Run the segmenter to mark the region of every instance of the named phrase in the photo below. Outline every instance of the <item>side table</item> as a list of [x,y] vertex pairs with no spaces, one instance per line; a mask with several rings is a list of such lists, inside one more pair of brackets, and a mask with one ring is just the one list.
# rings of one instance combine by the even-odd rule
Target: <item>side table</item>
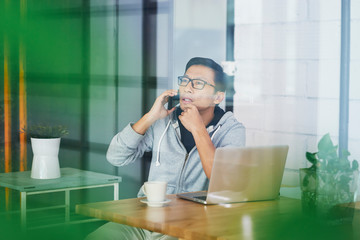
[[[77,169],[71,168],[61,168],[61,177],[56,179],[33,179],[30,177],[31,171],[18,172],[4,173],[0,173],[0,186],[20,191],[21,203],[20,207],[21,225],[23,230],[26,230],[27,196],[30,195],[41,194],[48,193],[65,191],[65,205],[56,206],[57,208],[61,207],[65,207],[65,223],[70,223],[70,191],[74,190],[114,186],[114,200],[119,200],[119,184],[122,180],[121,177]],[[46,208],[37,208],[34,210],[43,210],[55,207],[48,207]]]

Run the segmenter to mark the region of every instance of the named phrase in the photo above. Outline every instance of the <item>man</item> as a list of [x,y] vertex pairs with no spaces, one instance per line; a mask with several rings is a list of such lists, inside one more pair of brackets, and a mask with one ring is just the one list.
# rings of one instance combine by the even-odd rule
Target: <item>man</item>
[[[167,194],[196,191],[207,190],[214,159],[215,149],[219,147],[232,146],[245,146],[245,129],[242,124],[237,121],[231,112],[225,113],[218,105],[224,98],[225,87],[223,69],[211,59],[198,57],[190,59],[186,66],[184,76],[178,77],[179,91],[169,90],[162,93],[155,101],[150,111],[134,124],[129,124],[120,132],[112,140],[107,153],[107,158],[109,162],[116,166],[126,165],[141,157],[145,151],[153,151],[148,181],[168,181]],[[172,239],[174,238],[145,230],[113,223],[108,223],[93,233],[94,237],[100,231],[110,233],[105,235],[115,237],[110,239]],[[180,94],[180,105],[169,110],[164,107],[168,98]],[[141,197],[145,194],[140,190],[137,197]]]

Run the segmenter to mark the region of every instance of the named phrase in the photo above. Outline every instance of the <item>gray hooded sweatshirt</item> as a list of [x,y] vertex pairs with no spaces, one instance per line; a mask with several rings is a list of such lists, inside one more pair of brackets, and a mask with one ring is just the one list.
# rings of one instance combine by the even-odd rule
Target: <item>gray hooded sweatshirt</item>
[[[145,152],[152,151],[152,157],[148,181],[168,181],[167,194],[207,190],[209,181],[203,170],[201,161],[196,146],[188,153],[181,141],[180,128],[174,111],[168,116],[155,122],[143,135],[137,133],[131,128],[132,123],[128,124],[123,130],[113,137],[106,155],[108,161],[115,166],[123,166],[129,164],[142,157]],[[226,112],[215,126],[209,126],[207,129],[215,148],[224,147],[236,147],[245,145],[245,129],[243,125],[237,121],[232,112]],[[143,197],[144,193],[140,190],[137,197]]]

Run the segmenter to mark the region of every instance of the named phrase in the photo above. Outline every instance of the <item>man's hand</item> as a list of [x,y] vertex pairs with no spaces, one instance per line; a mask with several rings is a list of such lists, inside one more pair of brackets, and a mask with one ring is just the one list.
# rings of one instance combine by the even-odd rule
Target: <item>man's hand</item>
[[205,127],[204,123],[198,110],[197,107],[191,104],[188,104],[184,111],[183,111],[179,117],[179,119],[183,125],[189,132],[194,133],[194,131],[199,130],[203,130]]
[[173,109],[168,110],[163,106],[168,102],[168,98],[174,96],[178,94],[176,90],[168,90],[164,92],[155,100],[155,101],[152,107],[149,112],[142,117],[139,121],[135,123],[132,127],[137,133],[144,135],[147,130],[154,122],[167,116],[171,113],[177,108],[175,107],[171,108]]
[[149,120],[151,120],[154,122],[160,119],[164,118],[174,111],[177,108],[173,107],[172,109],[168,110],[163,106],[168,102],[168,98],[171,97],[172,97],[178,94],[176,90],[168,90],[164,92],[159,96],[158,96],[149,112],[147,114],[149,118]]

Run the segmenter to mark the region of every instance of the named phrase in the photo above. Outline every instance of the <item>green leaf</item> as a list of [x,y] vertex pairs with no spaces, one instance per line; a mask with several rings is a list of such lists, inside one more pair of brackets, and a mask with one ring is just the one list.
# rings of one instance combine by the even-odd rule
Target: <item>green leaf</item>
[[342,156],[347,159],[347,157],[349,157],[351,155],[349,151],[345,149],[343,149],[342,152]]
[[330,137],[330,136],[329,132],[328,134],[324,135],[320,140],[318,144],[318,149],[319,151],[328,152],[332,151],[332,150],[334,147],[333,143]]
[[346,171],[350,170],[350,162],[346,159],[340,159],[339,164],[339,170],[343,170]]
[[317,168],[317,165],[313,165],[308,169],[315,172]]
[[306,157],[308,161],[315,165],[317,164],[318,160],[316,156],[317,153],[314,153],[306,152]]
[[318,150],[319,150],[317,155],[319,159],[325,159],[329,161],[336,161],[338,160],[337,151],[338,146],[334,146],[329,134],[325,134],[321,139],[318,144]]
[[352,170],[358,170],[359,166],[358,161],[357,160],[353,160],[352,163]]
[[340,180],[340,184],[343,184],[341,185],[346,186],[351,179],[351,177],[347,175],[341,175]]
[[26,132],[29,137],[38,138],[55,138],[62,137],[68,134],[69,132],[67,128],[67,127],[60,125],[51,125],[40,123],[39,124],[35,124],[30,126],[23,130]]

